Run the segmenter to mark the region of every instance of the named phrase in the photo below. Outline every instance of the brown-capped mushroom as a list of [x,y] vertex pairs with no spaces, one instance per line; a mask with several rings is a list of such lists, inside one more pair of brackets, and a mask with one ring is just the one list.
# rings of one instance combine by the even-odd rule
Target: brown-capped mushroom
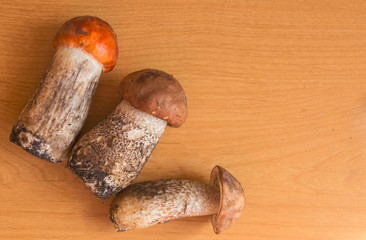
[[212,215],[211,219],[214,231],[218,234],[232,225],[238,220],[244,208],[244,191],[239,181],[226,170],[219,166],[215,166],[212,171],[209,185],[194,181],[184,180],[160,180],[143,182],[131,185],[116,196],[111,203],[110,212],[110,218],[117,230],[122,231],[149,227],[157,224],[164,223],[177,218],[207,215]]
[[67,158],[72,146],[84,123],[101,73],[110,71],[116,64],[118,53],[116,35],[108,23],[99,18],[90,16],[83,16],[70,19],[60,28],[54,40],[54,45],[57,50],[44,75],[37,89],[21,113],[11,132],[10,141],[18,145],[31,154],[54,163],[58,163]]
[[153,151],[167,125],[178,127],[182,125],[187,115],[187,103],[183,88],[173,76],[159,70],[145,69],[128,75],[121,81],[120,90],[123,99],[113,112],[79,140],[74,147],[68,163],[68,168],[76,175],[101,199],[107,199],[128,186],[137,176]]

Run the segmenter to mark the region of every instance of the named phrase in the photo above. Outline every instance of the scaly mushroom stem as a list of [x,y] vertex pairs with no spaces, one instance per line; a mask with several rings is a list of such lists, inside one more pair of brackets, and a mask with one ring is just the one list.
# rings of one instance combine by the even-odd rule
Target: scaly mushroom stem
[[124,231],[139,228],[145,228],[157,224],[166,222],[177,218],[207,215],[211,215],[215,214],[219,211],[220,199],[220,188],[198,182],[186,180],[174,180],[163,180],[143,182],[132,185],[124,190],[114,199],[111,205],[110,216],[113,223],[118,231]]
[[116,193],[125,188],[135,179],[150,156],[165,129],[167,122],[148,114],[138,110],[130,105],[127,101],[123,100],[110,115],[82,137],[75,145],[68,163],[68,168],[84,182],[92,191],[96,195],[102,199],[107,199]]
[[10,140],[32,154],[38,157],[54,163],[59,163],[68,156],[73,144],[83,125],[87,115],[103,66],[82,50],[74,48],[64,47],[60,46],[57,51],[36,91],[22,112],[10,135]]

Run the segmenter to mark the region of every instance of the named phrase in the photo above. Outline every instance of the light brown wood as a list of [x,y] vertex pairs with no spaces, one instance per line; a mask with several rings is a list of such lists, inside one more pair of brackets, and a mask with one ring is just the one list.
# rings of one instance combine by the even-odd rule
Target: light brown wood
[[[338,239],[357,240],[366,238],[366,1],[301,1],[297,0],[275,1],[195,1],[95,1],[20,1],[1,1],[0,8],[0,133],[0,239],[221,239],[244,239],[248,240],[277,239]],[[53,38],[60,26],[70,18],[85,14],[98,16],[111,24],[118,36],[119,59],[113,72],[102,74],[83,133],[92,128],[120,102],[117,87],[121,78],[131,72],[145,68],[157,68],[173,74],[179,80],[186,92],[188,101],[188,119],[180,129],[167,128],[148,162],[135,182],[165,178],[181,178],[208,182],[211,169],[216,164],[225,167],[243,184],[246,197],[246,207],[242,216],[235,225],[218,236],[213,233],[209,217],[185,218],[146,229],[117,233],[108,217],[110,201],[102,202],[63,165],[55,165],[34,157],[8,141],[12,126],[35,89],[54,52],[52,44]]]

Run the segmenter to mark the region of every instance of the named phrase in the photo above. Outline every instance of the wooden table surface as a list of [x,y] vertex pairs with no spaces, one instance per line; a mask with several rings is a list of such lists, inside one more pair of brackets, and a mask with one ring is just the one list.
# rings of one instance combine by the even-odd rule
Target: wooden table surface
[[[183,1],[97,1],[22,1],[0,1],[0,128],[1,132],[0,153],[0,239],[226,239],[345,239],[349,240],[366,239],[366,1],[301,1],[297,0],[265,1],[199,1],[195,0]],[[45,69],[54,53],[52,43],[55,33],[66,20],[79,15],[95,15],[109,22],[118,35],[119,58],[114,71],[102,75],[83,132],[87,131],[107,115],[120,101],[117,88],[120,79],[130,72],[144,68],[157,68],[173,74],[181,83],[187,95],[189,111],[186,123],[179,129],[168,128],[136,182],[164,178],[182,178],[208,182],[211,169],[216,164],[224,167],[240,180],[245,190],[246,206],[243,214],[236,225],[219,235],[213,234],[209,216],[181,219],[146,229],[119,233],[115,231],[108,215],[110,201],[100,201],[62,164],[54,165],[31,155],[8,141],[12,126],[39,82]]]

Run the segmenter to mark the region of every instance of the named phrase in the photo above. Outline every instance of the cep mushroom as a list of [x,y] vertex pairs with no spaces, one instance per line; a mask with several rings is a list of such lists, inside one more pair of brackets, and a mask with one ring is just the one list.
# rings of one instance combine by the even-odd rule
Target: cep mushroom
[[57,50],[44,75],[37,89],[21,113],[19,118],[12,130],[9,140],[35,156],[57,164],[67,158],[87,116],[92,99],[101,73],[111,71],[117,62],[118,50],[116,36],[111,26],[100,18],[89,16],[84,16],[71,19],[60,28],[54,40],[54,45]]
[[110,218],[117,230],[122,231],[149,227],[157,224],[164,223],[177,218],[208,215],[212,215],[211,220],[215,234],[218,234],[228,228],[236,222],[240,216],[244,208],[244,192],[239,181],[226,170],[219,166],[215,166],[211,172],[210,185],[199,182],[186,180],[176,180],[172,179],[143,182],[131,185],[116,196],[111,203],[110,212]]
[[103,200],[108,198],[125,188],[135,179],[150,156],[165,129],[167,124],[173,127],[180,127],[184,122],[187,115],[187,105],[185,93],[178,81],[171,75],[159,70],[146,69],[129,74],[121,81],[120,92],[123,99],[113,112],[82,137],[74,146],[68,164],[68,168],[83,181],[92,192]]

